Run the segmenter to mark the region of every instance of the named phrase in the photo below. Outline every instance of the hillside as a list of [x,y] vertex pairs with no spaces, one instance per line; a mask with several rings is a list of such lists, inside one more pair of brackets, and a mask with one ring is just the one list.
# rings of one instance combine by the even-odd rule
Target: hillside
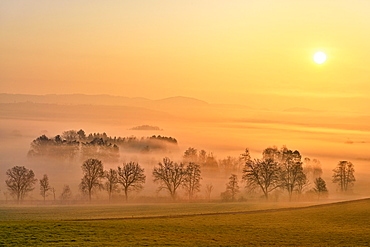
[[80,104],[76,105],[64,105],[53,103],[43,103],[22,102],[18,103],[0,103],[0,115],[2,119],[18,119],[41,120],[50,120],[48,121],[56,120],[72,121],[74,120],[83,121],[106,122],[117,121],[130,122],[127,120],[137,120],[148,121],[161,118],[166,119],[171,117],[170,114],[162,111],[133,106],[123,106],[101,105],[84,105]]

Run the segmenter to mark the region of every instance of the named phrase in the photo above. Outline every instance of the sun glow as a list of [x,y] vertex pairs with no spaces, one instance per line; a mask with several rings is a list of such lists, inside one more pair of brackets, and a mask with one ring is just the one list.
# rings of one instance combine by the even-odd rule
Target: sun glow
[[323,52],[319,51],[320,52],[316,52],[313,57],[314,62],[318,64],[320,64],[324,63],[327,59],[327,55]]

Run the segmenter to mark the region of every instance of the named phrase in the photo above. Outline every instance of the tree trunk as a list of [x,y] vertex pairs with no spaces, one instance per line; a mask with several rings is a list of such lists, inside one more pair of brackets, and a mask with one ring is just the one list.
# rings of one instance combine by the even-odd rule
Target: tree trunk
[[176,192],[171,192],[171,196],[173,201],[177,200],[176,199]]
[[128,202],[128,188],[125,188],[125,201]]

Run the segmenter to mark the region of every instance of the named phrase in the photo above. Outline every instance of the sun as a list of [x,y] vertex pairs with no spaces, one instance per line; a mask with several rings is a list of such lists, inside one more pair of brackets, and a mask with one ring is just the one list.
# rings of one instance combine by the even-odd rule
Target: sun
[[320,51],[318,52],[316,52],[313,57],[314,62],[318,64],[322,64],[327,60],[327,56],[324,52]]

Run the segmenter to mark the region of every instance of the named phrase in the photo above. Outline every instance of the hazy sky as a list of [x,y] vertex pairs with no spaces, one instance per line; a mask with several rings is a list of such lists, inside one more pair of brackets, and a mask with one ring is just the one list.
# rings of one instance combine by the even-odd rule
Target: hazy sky
[[[17,1],[0,0],[0,93],[23,93],[32,94],[65,93],[109,94],[133,97],[140,96],[155,99],[179,95],[195,97],[211,102],[248,103],[248,94],[272,94],[320,97],[339,96],[367,97],[370,87],[370,1],[296,0],[279,0],[189,1],[123,1],[98,1],[84,0],[57,1],[43,0]],[[325,52],[329,58],[325,64],[317,65],[312,60],[313,53],[319,50]]]

